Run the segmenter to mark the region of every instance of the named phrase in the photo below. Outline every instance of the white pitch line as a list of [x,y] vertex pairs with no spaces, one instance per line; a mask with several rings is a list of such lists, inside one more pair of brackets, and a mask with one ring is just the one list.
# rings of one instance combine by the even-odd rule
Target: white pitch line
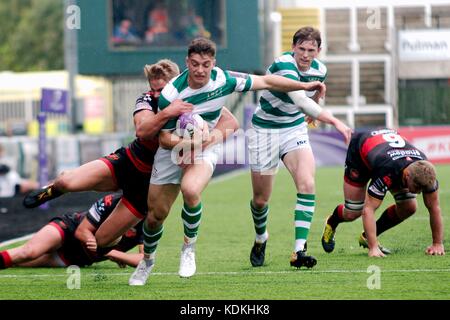
[[[288,274],[295,274],[295,272],[303,272],[301,271],[290,270],[292,271],[277,271],[255,272],[202,272],[196,273],[196,276],[210,276],[233,275],[239,276],[244,275],[250,276]],[[450,269],[393,269],[391,270],[381,270],[381,273],[427,273],[446,272],[450,273]],[[68,274],[34,274],[24,275],[0,274],[0,278],[37,278],[60,277],[68,277]],[[329,273],[371,273],[366,270],[308,270],[306,274]],[[123,272],[121,273],[110,273],[96,272],[94,272],[81,275],[90,276],[130,276],[132,272],[128,273]],[[180,276],[175,272],[171,273],[169,272],[156,272],[151,274],[151,276]]]
[[32,234],[30,234],[20,237],[8,240],[1,243],[0,244],[0,248],[2,248],[2,247],[17,243],[18,242],[27,240],[31,239],[34,234],[33,232]]

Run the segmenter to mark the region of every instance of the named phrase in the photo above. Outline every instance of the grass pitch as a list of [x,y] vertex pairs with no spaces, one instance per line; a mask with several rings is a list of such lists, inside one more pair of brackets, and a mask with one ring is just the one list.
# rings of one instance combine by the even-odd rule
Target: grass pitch
[[[411,218],[380,236],[379,241],[394,252],[384,259],[367,257],[367,250],[359,247],[357,239],[362,229],[361,219],[353,222],[340,225],[336,236],[336,247],[334,253],[328,254],[323,251],[320,240],[325,218],[343,198],[342,191],[343,167],[318,168],[316,176],[316,209],[308,241],[308,252],[319,260],[313,269],[293,269],[288,265],[294,242],[293,211],[296,199],[296,192],[289,174],[281,169],[276,179],[270,206],[268,229],[270,236],[267,247],[265,266],[258,268],[251,268],[249,256],[254,237],[253,225],[249,208],[251,193],[250,174],[246,172],[231,178],[211,183],[203,195],[204,210],[197,248],[197,274],[189,279],[180,278],[177,274],[182,241],[181,200],[179,196],[166,223],[164,235],[158,247],[156,265],[145,287],[129,287],[127,283],[134,268],[119,269],[113,262],[104,262],[81,270],[80,289],[69,289],[67,284],[71,274],[65,269],[35,268],[17,268],[0,271],[0,299],[70,299],[91,300],[97,299],[208,300],[222,299],[231,300],[252,299],[299,300],[356,299],[445,300],[450,299],[450,256],[428,256],[423,253],[431,242],[431,234],[427,212],[419,195],[419,210]],[[450,166],[437,166],[440,185],[441,206],[444,218],[444,230],[448,230],[450,217]],[[389,194],[376,217],[393,201]],[[379,282],[374,281],[374,269],[380,272]],[[450,243],[446,239],[445,246],[450,251]]]

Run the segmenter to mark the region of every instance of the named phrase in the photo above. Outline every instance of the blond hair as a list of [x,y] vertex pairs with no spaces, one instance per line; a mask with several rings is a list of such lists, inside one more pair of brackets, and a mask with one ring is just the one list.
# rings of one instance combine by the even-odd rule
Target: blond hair
[[433,164],[428,161],[424,160],[419,160],[421,161],[416,161],[411,164],[407,167],[411,178],[414,184],[424,190],[431,190],[435,187],[436,181],[436,172]]
[[180,71],[178,65],[172,61],[168,59],[163,59],[153,64],[144,66],[144,73],[148,81],[158,79],[162,79],[167,82],[176,76],[179,75]]

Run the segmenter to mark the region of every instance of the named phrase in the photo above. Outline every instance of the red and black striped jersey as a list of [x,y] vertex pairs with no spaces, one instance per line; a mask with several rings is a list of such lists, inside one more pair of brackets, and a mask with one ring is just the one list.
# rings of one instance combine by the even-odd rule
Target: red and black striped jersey
[[[109,194],[100,199],[93,205],[91,207],[87,213],[86,218],[98,229],[103,222],[109,217],[115,208],[122,197],[121,194],[114,193],[116,194]],[[135,227],[130,229],[123,235],[121,240],[114,248],[114,249],[125,252],[129,250],[139,244],[143,242],[142,224],[140,221]]]
[[91,206],[89,210],[78,212],[67,213],[59,217],[63,220],[69,231],[74,234],[77,228],[85,217],[97,230],[103,222],[107,219],[114,209],[121,198],[121,194],[117,194],[109,194],[103,197],[98,200]]
[[103,222],[107,219],[117,205],[121,198],[121,194],[109,194],[98,200],[91,206],[86,215],[87,218],[92,225],[98,229]]
[[107,259],[106,254],[113,249],[124,252],[128,251],[138,245],[143,243],[142,221],[134,227],[130,229],[123,235],[121,239],[114,247],[102,248],[98,249],[97,255],[93,255],[86,250],[82,242],[75,238],[75,231],[85,217],[97,229],[111,214],[121,198],[121,194],[109,194],[98,200],[94,203],[88,211],[69,213],[60,217],[66,226],[71,236],[67,238],[61,250],[63,250],[62,254],[73,264],[81,266],[91,265],[92,263],[102,261]]
[[416,161],[423,160],[427,160],[426,155],[411,144],[394,130],[388,129],[371,131],[361,134],[358,145],[361,158],[371,174],[371,181],[367,192],[372,196],[379,199],[383,199],[388,190],[396,190],[404,188],[402,176],[403,176],[403,171],[407,166]]
[[[133,163],[140,171],[148,173],[150,172],[154,161],[154,157],[159,146],[159,141],[157,136],[153,138],[148,140],[137,138],[130,143],[127,149],[127,153]],[[150,91],[144,94],[137,98],[134,111],[133,116],[137,113],[143,110],[147,110],[152,112],[156,114],[158,110],[158,99],[154,97]]]

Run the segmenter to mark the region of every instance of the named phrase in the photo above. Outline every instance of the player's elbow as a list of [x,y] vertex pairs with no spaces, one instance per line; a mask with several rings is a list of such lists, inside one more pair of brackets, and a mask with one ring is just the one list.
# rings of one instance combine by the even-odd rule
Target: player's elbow
[[141,139],[145,139],[144,133],[142,129],[143,128],[137,127],[136,128],[136,138]]
[[305,114],[314,118],[316,120],[321,113],[322,109],[315,101],[305,95],[307,94],[302,90],[299,91],[293,91],[288,93],[288,95],[295,105],[299,107]]
[[83,229],[83,228],[78,227],[75,231],[75,235],[74,233],[75,238],[81,241],[83,241],[85,232]]
[[239,123],[236,118],[234,118],[229,121],[229,125],[227,127],[232,133],[236,132],[240,127]]
[[233,133],[237,131],[238,130],[240,126],[238,121],[236,117],[225,107],[224,107],[222,111],[222,114],[218,124],[219,127],[222,120],[225,124],[224,127],[227,128],[227,133],[229,132]]
[[157,133],[157,131],[153,129],[149,129],[142,125],[136,125],[136,137],[140,139],[145,140],[151,139],[155,137]]
[[74,235],[76,239],[77,239],[82,242],[86,242],[89,237],[93,237],[93,233],[84,226],[82,225],[80,225],[75,231]]
[[425,204],[426,207],[429,213],[433,215],[433,214],[439,216],[441,215],[441,208],[439,204],[433,204],[429,205]]

